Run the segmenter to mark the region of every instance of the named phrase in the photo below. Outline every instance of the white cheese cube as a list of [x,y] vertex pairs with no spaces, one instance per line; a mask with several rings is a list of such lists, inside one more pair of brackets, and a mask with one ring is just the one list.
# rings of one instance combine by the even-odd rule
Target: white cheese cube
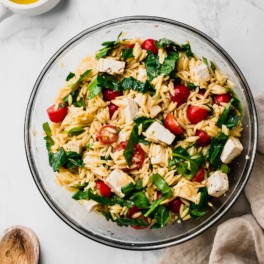
[[153,118],[158,115],[161,111],[161,107],[157,105],[158,106],[154,106],[149,109],[150,111],[150,117]]
[[139,109],[138,105],[136,104],[133,98],[129,97],[126,98],[122,100],[125,102],[126,106],[124,110],[125,118],[126,116],[126,121],[127,123],[134,120],[136,118],[137,114],[137,113]]
[[243,147],[238,138],[230,136],[226,143],[222,152],[220,158],[223,163],[229,163],[242,152],[243,148]]
[[210,79],[210,74],[207,66],[203,63],[202,64],[194,68],[194,73],[196,77],[201,79],[205,81],[209,81]]
[[82,149],[82,145],[81,142],[73,142],[72,141],[68,142],[68,143],[64,145],[64,149],[66,152],[71,151],[79,153],[81,153]]
[[145,82],[147,79],[147,74],[146,69],[142,68],[139,68],[138,70],[138,74],[137,79],[142,82]]
[[95,210],[99,204],[99,203],[93,200],[82,200],[83,205],[85,208],[89,213],[93,211],[95,211]]
[[221,171],[215,171],[208,179],[206,185],[208,192],[209,195],[216,197],[218,197],[225,193],[225,192],[229,190],[229,183],[227,175]]
[[152,164],[165,164],[166,160],[165,160],[166,158],[165,153],[166,155],[165,148],[163,146],[159,145],[153,144],[150,149],[151,163]]
[[113,192],[121,198],[125,196],[120,189],[131,182],[135,183],[134,182],[134,180],[127,174],[121,170],[119,169],[115,169],[115,170],[111,172],[107,179],[106,178],[105,183],[111,190]]
[[145,94],[139,93],[138,93],[135,98],[134,100],[140,107],[144,107],[142,106],[146,105],[147,96]]
[[125,62],[113,60],[114,59],[106,59],[100,58],[99,63],[99,72],[107,72],[109,74],[123,74],[125,66]]
[[156,122],[152,123],[146,131],[146,134],[152,136],[156,137],[159,140],[169,145],[172,143],[175,138],[175,135],[173,134],[167,129],[162,125],[159,122],[155,121]]

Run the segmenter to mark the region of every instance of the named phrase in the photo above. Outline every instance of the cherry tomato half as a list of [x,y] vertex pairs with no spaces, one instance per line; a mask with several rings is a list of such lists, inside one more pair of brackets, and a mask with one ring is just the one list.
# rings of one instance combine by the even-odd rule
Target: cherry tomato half
[[135,46],[135,44],[131,44],[124,47],[126,48],[123,49],[134,48]]
[[180,135],[178,134],[183,134],[184,131],[183,130],[178,123],[174,117],[170,112],[166,117],[164,123],[165,127],[170,130],[173,134]]
[[153,54],[159,53],[158,52],[158,50],[155,44],[155,40],[151,39],[148,39],[144,41],[142,45],[142,48],[146,50],[151,50]]
[[[122,170],[126,171],[129,171],[141,168],[144,162],[145,156],[144,152],[140,145],[138,144],[136,144],[134,150],[134,156],[133,154],[131,165],[130,163],[130,168],[126,168]],[[115,151],[120,151],[125,149],[127,144],[127,141],[123,142],[117,147]]]
[[232,98],[232,96],[231,95],[227,93],[227,94],[216,95],[214,98],[214,104],[220,105],[220,103],[228,103]]
[[169,209],[174,213],[179,213],[182,202],[180,199],[181,198],[177,198],[175,199],[169,203]]
[[162,192],[158,191],[157,192],[157,200],[159,200],[162,196]]
[[107,144],[108,144],[112,143],[116,141],[118,137],[118,133],[115,127],[111,125],[104,125],[104,126],[100,128],[97,135],[97,139],[101,142]]
[[197,182],[199,182],[203,180],[204,174],[204,169],[201,167],[198,171],[196,175],[192,180],[192,181]]
[[115,91],[108,88],[104,88],[103,91],[103,95],[105,100],[108,101],[114,100],[115,98],[122,95],[122,91]]
[[206,91],[205,89],[201,89],[199,92],[199,96],[200,95],[204,96]]
[[[136,213],[141,212],[140,209],[139,209],[135,206],[133,206],[129,211],[127,215],[127,219],[128,218],[132,219],[132,216]],[[138,230],[147,228],[148,226],[141,227],[137,226],[130,226],[133,228]],[[137,218],[141,218],[142,219],[149,224],[148,219],[149,218],[147,218],[142,215],[141,215]]]
[[195,136],[198,136],[199,137],[196,142],[197,142],[197,144],[200,148],[200,146],[203,147],[204,147],[210,144],[211,140],[211,139],[205,132],[201,130],[197,130]]
[[47,113],[48,115],[50,120],[55,123],[59,123],[62,122],[62,121],[67,114],[67,108],[68,110],[67,104],[63,103],[60,103],[57,109],[55,109],[55,105],[52,106],[47,109]]
[[174,87],[175,95],[170,94],[172,102],[177,102],[177,107],[178,107],[187,101],[188,97],[189,97],[190,93],[189,89],[186,86],[182,85],[175,85]]
[[114,114],[119,108],[119,107],[112,103],[110,103],[109,107],[108,105],[110,117],[110,120]]
[[196,124],[203,120],[207,117],[208,113],[208,111],[202,108],[194,106],[189,106],[188,108],[187,115],[189,120],[192,124]]
[[97,181],[96,184],[97,187],[101,196],[106,196],[104,197],[110,198],[111,194],[111,189],[102,181]]

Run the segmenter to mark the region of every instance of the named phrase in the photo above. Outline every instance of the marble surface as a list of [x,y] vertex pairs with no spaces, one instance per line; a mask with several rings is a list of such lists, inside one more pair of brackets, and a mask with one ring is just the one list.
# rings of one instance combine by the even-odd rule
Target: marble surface
[[1,148],[0,155],[1,172],[0,197],[0,232],[12,225],[19,224],[31,227],[39,237],[41,245],[41,263],[76,263],[80,262],[99,263],[116,263],[137,264],[156,263],[163,250],[144,252],[135,252],[116,249],[101,245],[88,239],[77,233],[69,227],[56,216],[43,199],[33,181],[26,160],[23,135],[24,116],[29,96],[37,76],[50,57],[68,40],[81,31],[100,22],[117,17],[133,15],[149,15],[165,17],[177,20],[193,26],[206,33],[216,41],[228,52],[238,65],[247,79],[254,95],[264,90],[262,81],[257,78],[263,76],[264,44],[263,26],[264,22],[264,0],[187,0],[181,1],[165,0],[161,1],[155,0],[99,0],[95,1],[79,0],[62,0],[58,6],[48,13],[37,17],[24,17],[15,15],[0,23],[0,56],[1,96],[0,111],[1,115],[0,144]]

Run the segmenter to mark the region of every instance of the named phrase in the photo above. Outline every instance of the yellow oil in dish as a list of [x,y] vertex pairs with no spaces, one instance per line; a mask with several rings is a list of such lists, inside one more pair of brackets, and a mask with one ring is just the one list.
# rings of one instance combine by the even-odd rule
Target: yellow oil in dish
[[32,4],[37,2],[40,0],[8,0],[10,1],[17,4],[21,4],[25,5],[28,4]]

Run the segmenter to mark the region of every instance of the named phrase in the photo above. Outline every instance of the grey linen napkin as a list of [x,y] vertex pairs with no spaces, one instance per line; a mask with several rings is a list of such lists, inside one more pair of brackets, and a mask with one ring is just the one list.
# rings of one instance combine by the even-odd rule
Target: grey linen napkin
[[174,247],[167,250],[161,258],[158,263],[163,264],[186,263],[190,264],[195,263],[209,263],[213,264],[227,263],[238,264],[243,263],[247,264],[264,263],[264,236],[263,232],[264,226],[264,93],[258,95],[255,100],[257,109],[259,126],[258,151],[256,157],[254,168],[248,183],[243,193],[229,212],[215,225],[201,235],[189,241]]

